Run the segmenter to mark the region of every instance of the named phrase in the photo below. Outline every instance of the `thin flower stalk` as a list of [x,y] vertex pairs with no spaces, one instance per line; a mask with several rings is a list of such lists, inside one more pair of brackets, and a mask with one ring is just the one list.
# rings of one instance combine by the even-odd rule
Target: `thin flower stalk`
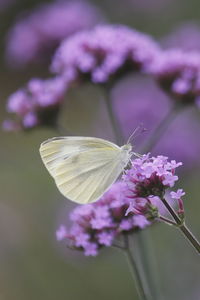
[[198,253],[199,255],[200,253],[200,244],[199,242],[193,234],[186,225],[183,218],[183,220],[181,220],[181,219],[175,211],[164,197],[162,197],[161,200],[162,202],[165,206],[175,221],[176,223],[177,228],[182,232],[185,237],[195,249]]
[[129,241],[129,237],[128,235],[124,235],[124,252],[126,255],[130,269],[131,272],[134,279],[136,283],[136,288],[139,296],[141,300],[148,300],[149,298],[149,293],[148,288],[141,275],[141,273],[138,267],[138,263],[137,263],[135,258],[131,250]]

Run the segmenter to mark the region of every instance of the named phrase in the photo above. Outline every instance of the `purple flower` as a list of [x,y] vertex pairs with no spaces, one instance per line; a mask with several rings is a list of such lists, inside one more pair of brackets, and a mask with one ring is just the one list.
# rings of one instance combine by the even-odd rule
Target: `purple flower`
[[15,113],[19,115],[24,115],[28,112],[29,112],[32,106],[31,102],[27,101],[27,97],[23,90],[18,90],[9,97],[7,105],[7,111],[11,113]]
[[151,224],[150,221],[148,221],[146,217],[142,215],[136,215],[134,218],[134,220],[133,225],[142,229]]
[[60,226],[56,232],[56,237],[58,241],[60,241],[64,239],[66,237],[67,233],[66,229],[64,225],[60,225]]
[[172,191],[171,193],[170,191],[170,194],[173,199],[177,199],[177,200],[181,199],[181,197],[185,195],[185,193],[182,189],[178,189],[177,192]]
[[111,246],[114,238],[115,236],[114,231],[112,232],[113,231],[103,232],[105,231],[101,232],[98,235],[98,240],[99,244],[107,246]]
[[76,247],[80,247],[82,246],[84,247],[88,245],[88,241],[90,237],[89,234],[85,233],[79,233],[76,238],[76,244],[75,242]]
[[[144,217],[145,215],[147,221],[156,218],[159,214],[159,206],[157,206],[158,200],[162,203],[162,200],[165,195],[167,189],[173,187],[178,178],[175,174],[176,168],[182,165],[182,163],[177,163],[174,161],[168,161],[168,158],[164,156],[150,157],[150,153],[146,155],[144,155],[140,158],[133,160],[131,169],[127,170],[123,178],[123,179],[127,186],[126,196],[131,202],[126,214],[127,216],[131,212],[135,213]],[[177,193],[171,194],[176,200],[177,195],[184,195],[183,190],[178,190]],[[137,223],[140,224],[140,218]]]
[[180,49],[172,49],[161,52],[158,56],[152,65],[151,72],[155,77],[162,88],[180,103],[188,104],[189,103],[193,103],[200,94],[200,53],[193,51],[184,51]]
[[96,243],[88,243],[86,247],[85,245],[85,253],[84,251],[85,256],[96,256],[98,253],[98,249],[96,248],[98,248]]
[[10,120],[4,120],[2,126],[3,130],[10,132],[11,131],[17,131],[21,129],[21,127],[17,122]]
[[[127,139],[138,125],[142,124],[146,131],[137,136],[133,141],[133,145],[136,147],[135,152],[139,151],[146,142],[154,133],[154,131],[169,112],[171,104],[169,97],[149,78],[142,78],[138,76],[131,76],[120,82],[112,91],[112,95],[115,112],[120,122],[124,135]],[[191,168],[195,165],[200,162],[199,156],[200,150],[200,140],[196,138],[199,134],[200,128],[200,123],[193,110],[188,108],[181,112],[179,114],[171,123],[155,146],[152,152],[153,155],[157,155],[161,153],[171,158],[184,162],[184,167]]]
[[104,246],[111,246],[115,238],[124,233],[128,233],[138,229],[142,229],[150,225],[152,223],[144,217],[132,214],[125,217],[126,210],[129,208],[130,201],[126,196],[127,186],[122,182],[117,182],[104,194],[100,200],[94,203],[82,206],[78,206],[71,212],[70,217],[72,223],[71,228],[63,230],[63,227],[57,231],[57,237],[63,237],[62,233],[66,234],[64,239],[67,240],[69,245],[78,250],[83,251],[85,255],[89,256],[90,255],[94,256],[98,254],[100,248]]
[[116,76],[132,71],[138,70],[143,71],[147,70],[157,54],[159,50],[157,44],[148,36],[121,25],[100,25],[91,30],[85,31],[76,34],[70,38],[62,42],[61,46],[57,51],[53,60],[51,69],[52,71],[64,76],[69,80],[78,80],[85,76],[85,80],[89,78],[93,83],[104,83]]
[[30,127],[30,129],[35,127],[35,126],[39,125],[39,120],[35,112],[31,112],[31,111],[29,112],[25,115],[24,116],[22,122],[22,126],[27,129],[29,129]]
[[39,5],[35,10],[18,20],[8,34],[7,41],[7,47],[6,52],[7,60],[11,66],[23,66],[29,63],[32,63],[36,61],[46,60],[50,58],[56,48],[63,39],[81,30],[86,29],[91,27],[102,19],[100,11],[93,5],[86,1],[77,0],[75,1],[56,1],[53,3]]
[[[34,79],[30,80],[25,88],[19,90],[11,95],[8,100],[7,107],[8,112],[13,113],[16,118],[16,122],[7,120],[4,124],[3,127],[8,130],[19,129],[28,129],[33,128],[37,126],[55,126],[57,121],[58,115],[59,110],[63,100],[66,88],[66,83],[62,78],[56,77],[52,79],[43,80],[39,79]],[[10,124],[11,126],[7,126]]]

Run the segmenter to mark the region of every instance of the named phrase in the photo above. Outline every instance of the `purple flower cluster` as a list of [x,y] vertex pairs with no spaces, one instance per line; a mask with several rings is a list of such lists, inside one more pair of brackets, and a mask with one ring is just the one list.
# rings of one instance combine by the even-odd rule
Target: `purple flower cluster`
[[200,56],[199,52],[193,51],[184,51],[180,49],[170,49],[160,53],[152,66],[151,72],[156,78],[163,89],[167,92],[175,99],[182,103],[193,103],[200,94]]
[[66,89],[66,84],[63,79],[64,78],[56,77],[52,79],[43,80],[41,79],[34,79],[30,80],[25,88],[17,91],[10,96],[8,100],[7,107],[8,112],[15,114],[15,121],[9,120],[4,121],[3,127],[7,130],[30,129],[34,127],[39,125],[50,126],[55,126],[57,119],[58,114],[61,104],[63,100]]
[[[175,160],[169,161],[167,157],[164,156],[150,157],[150,153],[132,161],[132,166],[126,173],[123,177],[124,181],[127,185],[126,197],[131,201],[127,213],[128,215],[131,211],[136,214],[144,215],[148,218],[159,216],[156,208],[159,200],[162,204],[162,200],[165,195],[166,189],[173,187],[175,183],[178,179],[178,177],[175,173],[176,168],[182,165],[181,161],[177,164]],[[178,190],[177,192],[171,192],[170,196],[174,199],[178,199],[184,194],[182,190]]]
[[159,50],[158,45],[148,36],[124,26],[116,25],[100,25],[91,30],[81,32],[76,34],[62,43],[60,47],[57,51],[53,60],[51,70],[54,72],[64,76],[68,80],[78,80],[84,77],[95,83],[104,83],[116,76],[120,76],[129,71],[146,71],[154,60]]
[[129,205],[129,199],[125,196],[127,188],[123,182],[117,182],[104,194],[100,200],[94,203],[77,207],[71,212],[70,217],[72,224],[71,228],[68,229],[63,225],[57,230],[56,235],[58,240],[66,240],[70,246],[78,250],[82,250],[86,256],[96,256],[100,248],[104,246],[112,246],[114,239],[123,233],[128,233],[139,229],[143,229],[152,223],[144,216],[131,214],[127,216],[125,215]]
[[7,38],[6,54],[8,63],[12,66],[19,67],[26,65],[26,64],[38,61],[42,61],[50,58],[57,47],[63,39],[78,31],[89,28],[99,22],[103,18],[99,10],[88,2],[81,0],[71,1],[73,0],[65,1],[56,1],[52,3],[40,5],[28,15],[19,19],[10,31]]
[[86,256],[96,256],[102,247],[114,245],[114,240],[121,235],[131,233],[137,230],[141,230],[152,224],[162,216],[167,216],[166,210],[162,202],[162,197],[166,196],[167,201],[174,206],[174,200],[183,211],[183,205],[181,197],[185,194],[182,189],[170,192],[170,197],[165,195],[168,188],[172,188],[179,177],[175,173],[176,168],[182,165],[182,163],[177,163],[173,160],[168,162],[168,158],[163,156],[152,157],[148,154],[132,161],[132,166],[123,176],[123,180],[113,184],[109,190],[95,203],[78,206],[70,213],[70,217],[72,224],[70,228],[61,225],[56,232],[57,240],[62,241],[66,241],[69,246],[74,249],[83,251]]

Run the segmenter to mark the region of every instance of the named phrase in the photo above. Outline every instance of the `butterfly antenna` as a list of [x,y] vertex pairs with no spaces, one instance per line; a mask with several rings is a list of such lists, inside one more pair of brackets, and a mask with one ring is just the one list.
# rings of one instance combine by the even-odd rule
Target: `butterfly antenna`
[[143,125],[142,123],[136,127],[128,139],[127,144],[130,143],[133,137],[137,137],[138,136],[142,133],[146,131],[146,129]]

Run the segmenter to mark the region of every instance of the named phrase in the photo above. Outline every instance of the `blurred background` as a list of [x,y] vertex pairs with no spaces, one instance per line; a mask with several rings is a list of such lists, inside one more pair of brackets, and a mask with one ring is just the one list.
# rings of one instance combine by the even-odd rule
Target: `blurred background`
[[[64,245],[56,243],[55,232],[60,223],[65,222],[69,211],[73,206],[60,195],[50,177],[43,166],[38,151],[40,143],[47,138],[59,135],[54,129],[40,128],[29,132],[0,132],[2,143],[0,149],[1,170],[0,175],[1,188],[0,215],[0,300],[41,300],[66,299],[75,300],[82,299],[86,300],[113,299],[137,299],[136,293],[126,261],[125,257],[119,252],[110,248],[105,249],[95,258],[88,258],[66,249]],[[89,2],[98,9],[108,23],[124,24],[151,35],[162,43],[163,47],[174,46],[196,49],[200,49],[200,3],[196,0],[126,0],[98,0]],[[157,261],[157,270],[164,299],[200,300],[200,267],[198,256],[181,235],[175,229],[163,224],[159,224],[151,227],[146,230],[152,241]],[[29,10],[30,14],[43,1],[31,0],[0,0],[0,90],[1,106],[0,113],[1,123],[7,118],[6,103],[8,96],[28,81],[31,77],[48,77],[49,62],[35,63],[19,66],[6,56],[9,32],[19,18],[23,18]],[[101,100],[101,92],[96,88],[89,85],[85,85],[71,92],[61,114],[61,125],[78,135],[97,136],[113,140],[112,131]],[[190,132],[196,132],[195,140],[199,140],[200,119],[199,115],[195,114],[192,118],[195,126],[188,129],[189,120],[182,125],[178,137],[182,137],[182,131],[188,133],[181,138],[185,140],[188,136],[187,146],[191,152],[184,153],[179,159],[178,151],[174,154],[176,159],[186,160],[186,166],[180,174],[180,180],[178,185],[186,190],[185,205],[188,224],[196,235],[200,238],[199,213],[200,208],[199,195],[199,145],[191,142]],[[142,88],[137,87],[141,85],[140,78],[129,77],[112,91],[117,104],[123,98],[128,107],[131,98],[146,99]],[[138,119],[130,125],[127,135],[137,126],[137,122],[145,122],[144,110],[140,109],[142,120]],[[170,141],[166,152],[162,149],[162,154],[171,154]],[[189,159],[192,155],[196,158],[190,163]],[[147,81],[147,86],[152,86],[151,82]],[[157,97],[165,97],[158,92]]]

